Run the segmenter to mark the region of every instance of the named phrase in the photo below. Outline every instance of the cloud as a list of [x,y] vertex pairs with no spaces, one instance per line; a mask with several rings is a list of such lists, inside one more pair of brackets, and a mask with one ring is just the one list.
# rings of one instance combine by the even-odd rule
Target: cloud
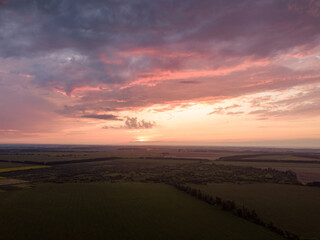
[[[6,31],[0,32],[5,36],[1,44],[8,43],[7,48],[1,48],[2,54],[9,56],[35,54],[62,49],[76,49],[87,55],[94,55],[109,46],[113,49],[121,48],[123,50],[154,47],[164,49],[164,45],[168,46],[170,51],[173,44],[183,44],[183,50],[190,49],[201,53],[205,51],[210,52],[215,45],[219,46],[220,51],[230,54],[252,54],[264,56],[287,49],[313,39],[317,32],[313,30],[318,26],[318,19],[319,5],[313,1],[262,1],[255,1],[251,0],[243,2],[235,1],[204,1],[200,3],[196,0],[180,1],[152,1],[144,0],[122,1],[93,1],[79,0],[76,5],[70,0],[45,1],[37,0],[30,4],[29,0],[9,1],[1,10],[1,22]],[[194,43],[203,43],[198,46]],[[9,37],[12,41],[8,41]]]
[[[18,77],[12,78],[12,75],[4,76],[0,74],[0,129],[3,129],[2,133],[6,132],[11,135],[29,133],[36,133],[56,131],[62,127],[60,125],[62,117],[54,112],[56,105],[51,100],[50,92],[43,90],[35,89],[27,86],[23,77]],[[66,121],[64,126],[67,126]]]
[[[285,96],[281,95],[271,96],[265,96],[261,98],[255,98],[250,101],[254,110],[250,111],[249,114],[256,115],[260,118],[267,118],[294,117],[299,118],[303,117],[318,116],[320,115],[320,85],[302,86],[291,91],[290,95]],[[259,104],[256,103],[259,102]]]
[[241,111],[237,111],[239,112],[227,112],[228,115],[239,115],[245,113]]
[[156,124],[155,122],[142,120],[138,121],[139,120],[135,117],[127,117],[127,118],[125,122],[125,128],[132,129],[146,129],[153,128]]
[[122,119],[121,119],[117,116],[110,114],[92,114],[90,115],[84,115],[80,117],[83,118],[95,119],[102,120],[107,120],[118,121],[122,121]]
[[[266,91],[279,91],[307,84],[320,82],[319,58],[315,57],[320,55],[320,18],[319,13],[320,7],[317,1],[307,0],[272,0],[224,1],[170,0],[158,1],[140,0],[122,1],[108,0],[104,1],[68,0],[45,1],[41,0],[30,1],[26,0],[8,1],[3,0],[0,9],[0,82],[9,81],[3,72],[7,72],[11,82],[17,86],[23,86],[16,79],[18,74],[31,77],[22,83],[25,88],[33,88],[32,97],[40,104],[46,94],[62,94],[63,98],[48,103],[53,113],[58,113],[64,117],[109,120],[119,120],[120,112],[140,109],[156,105],[171,105],[203,101],[218,101]],[[148,128],[153,127],[152,122],[129,120],[126,127]],[[211,113],[233,114],[240,111],[231,112],[226,108],[216,108]],[[316,113],[317,106],[299,105]],[[112,111],[115,115],[102,115],[99,113]],[[9,105],[16,106],[14,99]],[[7,121],[10,128],[16,128]],[[283,101],[283,105],[292,103]]]
[[225,107],[219,107],[215,108],[213,112],[208,113],[208,115],[217,114],[223,114],[234,115],[240,114],[244,113],[239,111],[237,112],[233,112],[228,110],[240,107],[240,105],[238,104],[232,104],[234,105],[230,105]]
[[156,126],[156,122],[152,121],[140,120],[139,121],[137,117],[126,117],[126,119],[124,125],[116,126],[103,126],[103,129],[150,129]]
[[202,82],[198,81],[186,80],[182,81],[181,81],[178,83],[185,84],[199,84]]

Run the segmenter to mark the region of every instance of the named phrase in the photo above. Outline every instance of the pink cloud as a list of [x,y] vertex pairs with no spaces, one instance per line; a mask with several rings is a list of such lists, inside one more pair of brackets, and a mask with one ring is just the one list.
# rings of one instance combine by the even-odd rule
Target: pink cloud
[[[154,112],[187,109],[189,103],[211,103],[266,92],[280,92],[284,95],[288,90],[312,84],[317,85],[320,81],[319,58],[320,54],[319,11],[320,7],[318,1],[217,1],[94,1],[79,0],[78,4],[73,5],[64,0],[51,2],[50,8],[43,0],[33,4],[21,2],[1,0],[0,4],[7,4],[0,9],[0,97],[2,101],[0,115],[2,122],[0,128],[6,130],[5,134],[13,134],[9,129],[24,132],[47,132],[62,128],[59,122],[62,118],[89,124],[100,117],[101,121],[113,116],[118,117],[125,111],[141,111],[152,106]],[[315,116],[319,114],[316,93],[308,89],[302,95],[280,100],[266,97],[258,99],[252,99],[250,107],[252,115],[263,118],[269,114],[273,116],[284,115],[291,116],[300,114],[308,116]],[[218,108],[210,107],[209,112],[230,115],[241,115],[243,111],[234,105]],[[276,105],[282,106],[281,110],[276,110]],[[26,17],[26,13],[32,12],[32,16]]]

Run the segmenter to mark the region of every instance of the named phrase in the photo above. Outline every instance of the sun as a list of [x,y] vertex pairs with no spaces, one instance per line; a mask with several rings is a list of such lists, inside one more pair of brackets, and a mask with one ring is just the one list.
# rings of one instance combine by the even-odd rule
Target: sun
[[139,142],[144,142],[149,141],[144,137],[136,137],[138,138],[134,141]]

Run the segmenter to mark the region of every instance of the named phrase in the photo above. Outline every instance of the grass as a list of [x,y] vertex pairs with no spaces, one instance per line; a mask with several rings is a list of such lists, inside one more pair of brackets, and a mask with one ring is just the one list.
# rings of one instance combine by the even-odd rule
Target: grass
[[0,173],[5,172],[17,171],[22,170],[36,169],[41,168],[45,168],[48,166],[40,166],[35,165],[31,166],[26,166],[18,167],[4,168],[0,169]]
[[261,227],[243,220],[194,198],[169,186],[161,184],[121,183],[114,184],[100,183],[89,184],[47,184],[39,185],[33,188],[0,193],[0,239],[10,240],[29,239],[109,239],[207,239],[274,239],[282,239],[281,237]]
[[202,191],[221,198],[235,201],[237,205],[241,206],[243,205],[251,209],[255,209],[258,215],[266,222],[272,221],[276,226],[297,234],[302,237],[310,239],[320,238],[320,231],[319,227],[320,217],[320,188],[301,186],[278,184],[265,184],[261,183],[249,184],[240,184],[224,183],[222,184],[194,185],[191,186],[201,189]]

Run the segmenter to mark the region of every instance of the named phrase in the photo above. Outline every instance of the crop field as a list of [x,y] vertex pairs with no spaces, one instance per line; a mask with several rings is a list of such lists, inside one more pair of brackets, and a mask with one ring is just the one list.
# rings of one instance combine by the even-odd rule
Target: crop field
[[24,239],[120,239],[254,239],[274,239],[282,239],[281,237],[259,226],[236,217],[215,207],[209,205],[171,187],[161,184],[123,183],[112,184],[100,183],[92,184],[43,184],[33,188],[0,193],[0,239]]
[[128,148],[111,148],[107,150],[91,151],[68,149],[56,149],[53,153],[51,149],[42,152],[34,150],[31,150],[27,152],[15,151],[5,152],[0,155],[0,160],[13,161],[32,161],[41,163],[44,162],[63,161],[70,160],[89,159],[111,157],[134,158],[146,157],[171,158],[195,158],[215,160],[221,157],[233,155],[242,153],[236,152],[200,152],[189,150],[184,149],[160,148],[139,148],[135,150]]
[[[287,150],[226,148],[184,147],[133,147],[105,146],[65,147],[0,148],[0,239],[75,239],[226,239],[279,239],[284,238],[296,240],[296,236],[311,238],[320,237],[316,226],[319,221],[319,187],[311,187],[303,186],[300,181],[305,182],[314,181],[315,176],[313,172],[320,169],[320,165],[316,162],[293,160],[255,159],[254,157],[288,156]],[[319,151],[296,150],[291,156],[307,156],[316,160],[319,156]],[[180,186],[192,186],[204,192],[205,196],[182,188]],[[235,201],[240,208],[226,208],[229,200]],[[221,197],[223,201],[208,201],[210,196]],[[299,175],[304,167],[306,181]],[[257,215],[253,214],[250,209],[256,210]],[[316,182],[309,185],[319,186]],[[250,161],[242,160],[248,157]]]
[[320,167],[312,167],[308,166],[306,167],[302,167],[296,166],[298,167],[289,167],[291,168],[285,167],[278,167],[275,169],[282,171],[290,170],[296,173],[298,178],[302,183],[319,182],[320,182]]
[[[0,149],[0,160],[21,161],[31,161],[42,162],[63,161],[70,160],[87,159],[95,158],[116,157],[129,158],[152,157],[163,157],[167,156],[171,157],[181,153],[179,157],[191,157],[192,150],[179,149],[171,147],[119,147],[73,147],[51,148],[29,148],[23,149],[19,148],[7,149]],[[218,153],[219,158],[226,155]],[[200,157],[196,151],[195,156]],[[215,156],[218,155],[215,153],[211,153]]]
[[0,173],[15,171],[17,171],[33,169],[43,168],[47,166],[37,165],[33,165],[20,163],[4,162],[0,162]]
[[41,166],[35,165],[33,166],[24,166],[16,167],[2,168],[0,169],[0,173],[3,172],[18,171],[24,170],[35,169],[44,168],[47,166]]
[[240,155],[245,153],[238,152],[234,152],[220,151],[216,152],[212,151],[207,151],[195,150],[189,149],[191,150],[183,149],[185,150],[175,151],[170,151],[166,154],[165,155],[166,157],[187,158],[196,158],[213,160],[220,159],[218,158],[223,157],[235,155]]
[[286,162],[262,162],[256,161],[252,162],[240,161],[214,161],[214,163],[219,164],[229,165],[242,166],[249,166],[263,168],[276,168],[285,167],[289,168],[291,167],[310,168],[320,168],[320,164],[306,163],[302,163],[296,162],[298,163]]
[[17,179],[5,178],[1,178],[0,176],[0,191],[5,190],[11,190],[15,189],[24,188],[30,187],[29,183],[26,181]]
[[254,156],[245,157],[244,160],[249,160],[253,159],[262,160],[276,160],[283,161],[281,160],[292,161],[306,161],[315,160],[320,162],[320,159],[311,157],[297,156],[286,154],[278,155],[274,155],[266,154],[268,155]]
[[26,161],[42,162],[63,161],[67,160],[86,159],[90,158],[109,157],[111,156],[111,153],[107,152],[86,152],[78,151],[80,152],[68,151],[66,152],[61,150],[61,152],[57,151],[58,152],[44,152],[32,151],[27,153],[19,152],[15,152],[11,153],[3,154],[0,155],[0,160],[21,161],[21,162]]
[[299,235],[304,239],[320,239],[320,233],[319,225],[320,219],[320,188],[302,186],[275,184],[261,184],[257,183],[251,184],[237,184],[227,183],[217,184],[211,183],[206,185],[191,185],[192,187],[200,189],[200,190],[213,196],[218,196],[224,199],[233,200],[237,205],[242,206],[242,205],[255,210],[260,217],[265,221],[268,222],[272,221],[274,224]]
[[68,182],[116,181],[122,180],[129,181],[134,181],[171,182],[186,182],[195,183],[218,182],[268,182],[277,183],[298,184],[295,174],[288,172],[282,172],[271,169],[248,168],[229,165],[217,165],[208,160],[174,159],[169,159],[165,158],[161,159],[152,159],[148,158],[142,159],[108,159],[103,161],[77,162],[66,164],[53,165],[47,168],[35,169],[31,169],[23,171],[12,171],[0,173],[0,176],[11,178],[15,178],[35,182],[57,182],[61,183]]
[[230,161],[215,161],[216,164],[230,165],[237,166],[252,167],[265,169],[263,168],[273,168],[281,171],[285,171],[289,170],[294,171],[297,175],[298,178],[301,182],[306,183],[316,181],[320,181],[320,164],[306,163],[298,163],[300,162],[295,163],[277,162],[261,162],[257,161],[253,162],[237,161],[234,162]]
[[4,162],[3,162],[0,162],[0,169],[9,168],[21,167],[25,166],[29,166],[29,165],[21,163]]

